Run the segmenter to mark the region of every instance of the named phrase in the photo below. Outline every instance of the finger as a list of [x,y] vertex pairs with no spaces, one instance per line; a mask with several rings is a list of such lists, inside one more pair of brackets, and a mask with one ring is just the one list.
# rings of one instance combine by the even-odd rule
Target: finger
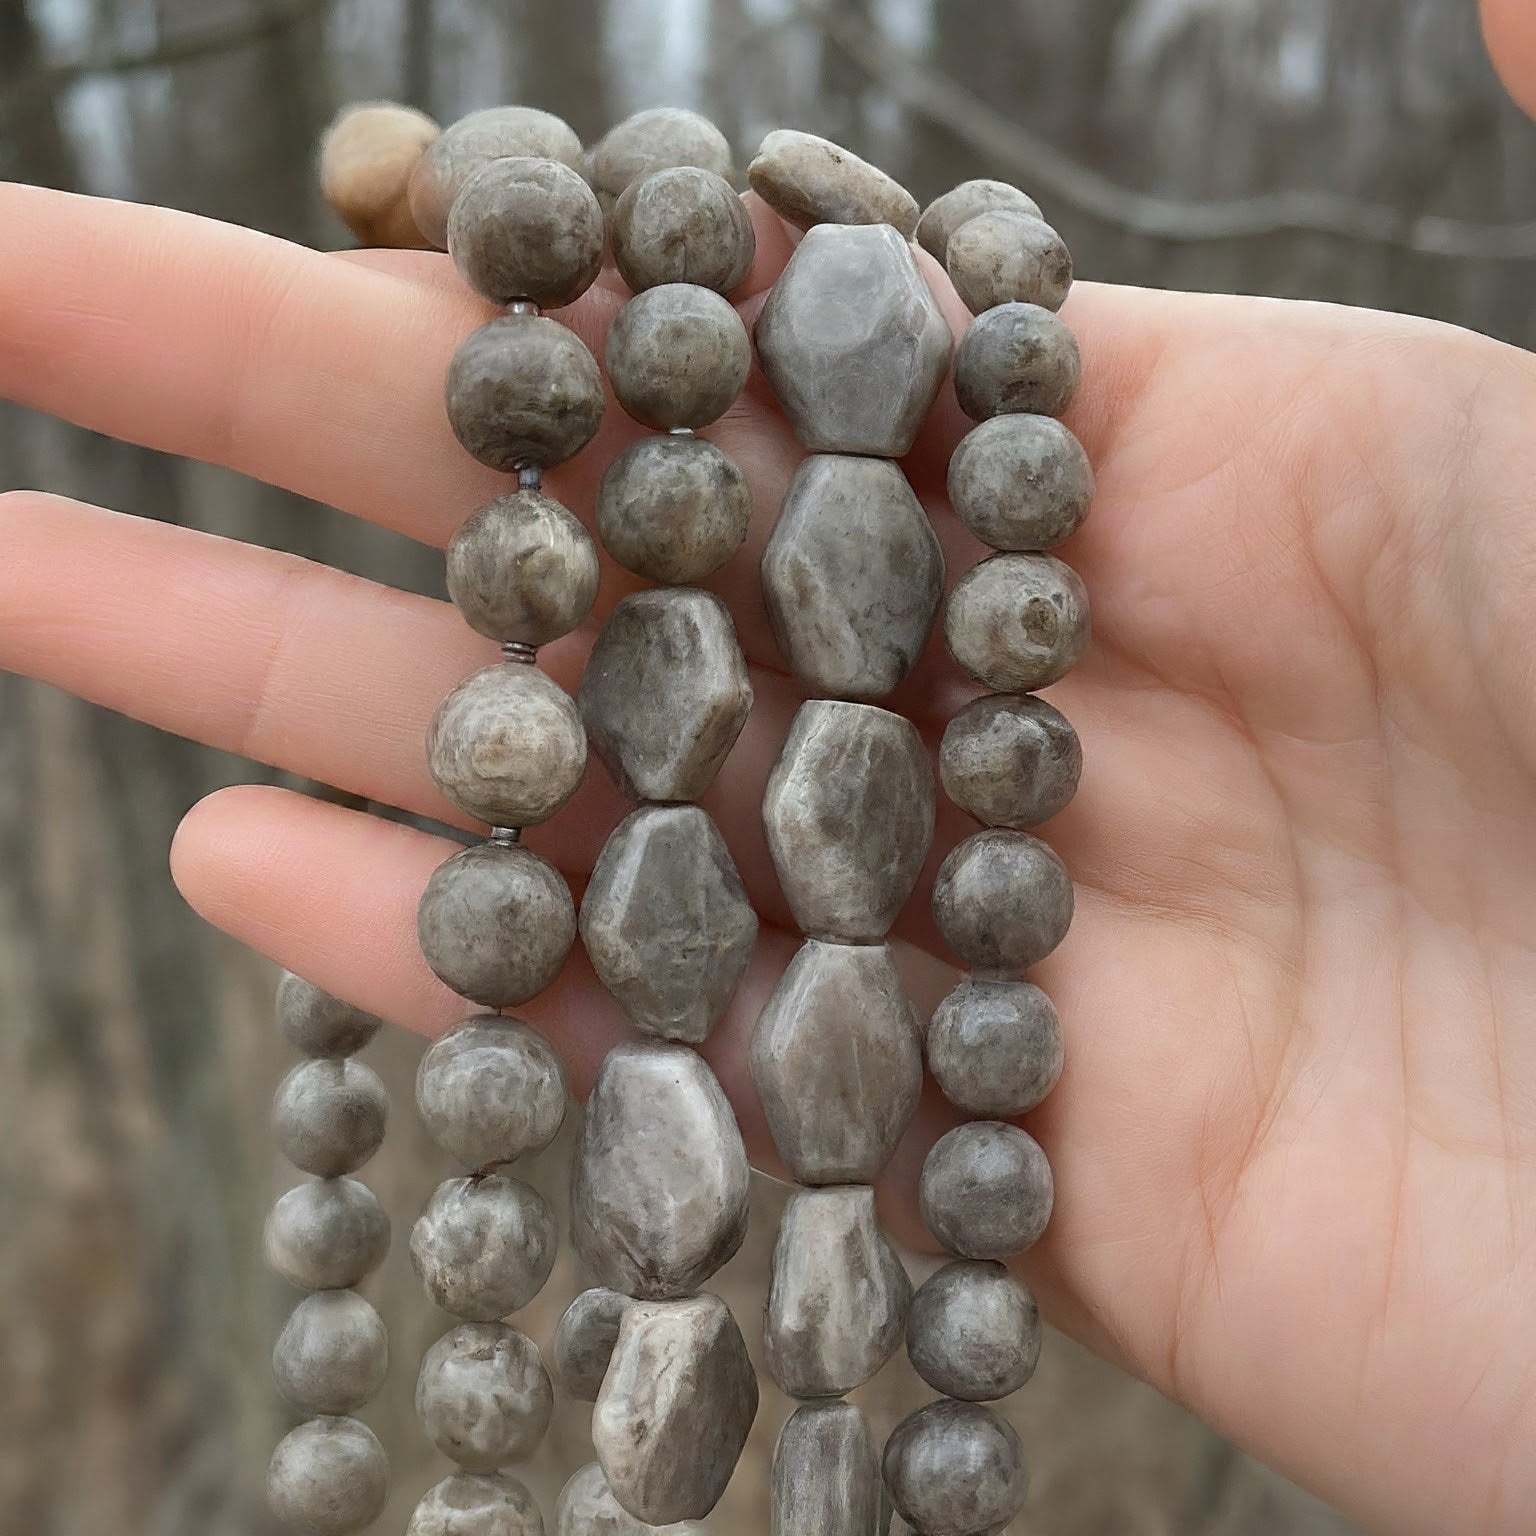
[[1527,0],[1481,0],[1481,13],[1484,32],[1490,54],[1504,84],[1518,103],[1529,113],[1536,116],[1536,16]]

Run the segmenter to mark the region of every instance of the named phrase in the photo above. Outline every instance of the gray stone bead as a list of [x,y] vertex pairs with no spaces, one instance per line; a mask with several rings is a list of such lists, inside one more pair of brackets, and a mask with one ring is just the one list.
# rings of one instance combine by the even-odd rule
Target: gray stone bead
[[451,427],[462,446],[477,460],[497,470],[510,471],[527,465],[548,468],[574,456],[593,438],[601,421],[605,400],[601,373],[595,359],[578,336],[554,320],[533,314],[510,314],[487,322],[464,339],[451,361],[445,381],[445,406]]
[[457,196],[469,179],[487,164],[505,157],[530,157],[556,160],[581,173],[585,167],[580,139],[562,119],[529,107],[509,106],[475,111],[449,127],[432,143],[416,166],[408,186],[410,209],[423,237],[438,249],[447,249],[449,215]]
[[430,1489],[417,1506],[406,1529],[406,1536],[545,1536],[545,1525],[536,1500],[524,1484],[512,1477],[498,1474],[479,1475],[460,1472],[448,1477]]
[[1054,1200],[1053,1178],[1045,1152],[1025,1131],[1003,1122],[974,1121],[955,1128],[935,1144],[925,1161],[919,1183],[919,1208],[932,1236],[957,1255],[974,1260],[1006,1260],[1036,1243],[1048,1224]]
[[632,418],[652,429],[699,428],[714,422],[730,408],[746,383],[751,363],[751,344],[742,320],[728,300],[712,290],[687,283],[672,283],[646,289],[627,302],[611,323],[606,342],[606,366],[616,399]]
[[449,594],[470,627],[494,640],[537,647],[569,633],[588,616],[597,593],[601,568],[593,540],[581,523],[560,504],[532,489],[495,498],[473,514],[458,528],[446,550],[446,578]]
[[1062,861],[1047,844],[1029,834],[1005,829],[986,829],[961,842],[948,854],[936,877],[932,901],[933,916],[947,943],[966,963],[985,976],[1011,976],[1049,956],[1065,937],[1072,919],[1074,902],[1072,882]]
[[438,1145],[472,1169],[486,1169],[548,1146],[561,1128],[567,1108],[567,1080],[561,1058],[542,1035],[519,1019],[485,1014],[465,1021],[435,1042],[421,1057],[416,1080],[416,1101],[424,1125]]
[[498,1322],[472,1322],[458,1325],[434,1343],[424,1356],[416,1388],[415,1407],[425,1431],[443,1453],[468,1472],[488,1473],[531,1456],[542,1442],[552,1414],[553,1390],[536,1344],[520,1331]]
[[915,199],[889,175],[840,146],[809,133],[779,128],[766,135],[747,171],[752,189],[785,220],[805,231],[817,225],[891,225],[909,240],[917,227],[919,210]]
[[1073,282],[1073,260],[1067,247],[1055,230],[1038,217],[1017,210],[997,209],[974,217],[954,231],[947,247],[946,268],[959,297],[975,315],[1009,302],[1033,303],[1053,312],[1062,308]]
[[1063,1067],[1063,1034],[1055,1007],[1041,989],[1029,983],[966,978],[939,1004],[927,1032],[926,1051],[929,1068],[938,1086],[951,1101],[970,1114],[985,1118],[1012,1118],[1041,1104],[1058,1081]]
[[581,908],[581,934],[597,975],[636,1026],[652,1036],[695,1044],[702,1042],[725,1012],[752,954],[758,921],[724,841],[708,813],[693,805],[646,805],[633,812],[610,835],[595,866]]
[[907,677],[926,645],[942,598],[945,566],[938,540],[901,467],[891,460],[847,455],[813,455],[798,466],[762,560],[763,593],[778,648],[795,673],[817,693],[867,701],[887,695]]
[[285,1157],[299,1169],[327,1178],[353,1172],[369,1160],[383,1141],[388,1117],[388,1094],[380,1078],[367,1065],[351,1059],[318,1059],[302,1062],[289,1072],[275,1093],[271,1118],[274,1139]]
[[558,1234],[553,1214],[541,1194],[530,1186],[505,1174],[449,1179],[438,1186],[411,1232],[410,1249],[413,1267],[433,1301],[446,1312],[471,1321],[488,1322],[517,1311],[533,1300],[548,1279],[558,1252]]
[[565,1394],[579,1401],[596,1402],[615,1345],[624,1312],[631,1303],[630,1298],[605,1287],[595,1287],[578,1294],[562,1316],[553,1339],[555,1376]]
[[789,1395],[803,1399],[839,1397],[874,1377],[900,1344],[912,1290],[906,1271],[877,1222],[874,1191],[864,1185],[797,1191],[786,1205],[774,1251],[764,1330],[764,1362],[769,1375]]
[[606,209],[636,180],[673,167],[688,166],[709,169],[730,183],[733,173],[731,146],[718,128],[697,113],[669,106],[640,111],[615,126],[593,147],[590,159],[591,180]]
[[731,458],[711,442],[689,435],[644,436],[616,457],[605,472],[596,497],[596,524],[604,546],[618,563],[638,575],[669,585],[700,582],[725,564],[745,542],[752,516],[752,495],[744,474]]
[[916,1410],[895,1427],[886,1445],[883,1463],[884,1478],[895,1508],[923,1536],[999,1536],[1023,1507],[1029,1486],[1019,1439],[1012,1427],[986,1406],[941,1399]]
[[378,1267],[389,1250],[390,1220],[371,1191],[364,1185],[347,1177],[308,1182],[286,1192],[274,1205],[264,1228],[264,1249],[268,1266],[299,1288],[315,1291],[354,1288]]
[[826,944],[810,939],[797,951],[760,1015],[750,1047],[750,1070],[774,1143],[796,1181],[806,1185],[871,1183],[889,1159],[913,1115],[922,1085],[921,1027],[885,945]]
[[639,1520],[621,1506],[609,1488],[600,1464],[592,1462],[573,1475],[562,1490],[556,1506],[554,1536],[710,1536],[704,1525],[689,1520],[658,1528]]
[[554,159],[504,158],[483,165],[466,182],[453,203],[448,222],[448,249],[460,274],[471,288],[493,303],[505,305],[521,298],[546,309],[561,308],[583,295],[600,272],[604,242],[604,214],[583,175]]
[[575,907],[564,877],[542,857],[520,846],[487,841],[453,856],[434,872],[418,906],[418,936],[423,955],[437,976],[462,996],[495,1009],[519,1005],[545,990],[559,973],[575,937]]
[[269,1463],[266,1482],[268,1505],[278,1521],[312,1536],[348,1536],[365,1528],[382,1513],[388,1493],[388,1462],[380,1442],[364,1424],[350,1418],[324,1417],[301,1423],[278,1444]]
[[1050,555],[1007,553],[983,561],[962,576],[951,591],[944,613],[945,640],[956,661],[981,683],[996,690],[1026,692],[1058,682],[1079,660],[1091,638],[1087,592],[1075,571]]
[[675,1301],[634,1303],[625,1313],[613,1357],[592,1415],[593,1447],[615,1498],[632,1516],[654,1525],[704,1518],[718,1504],[740,1456],[758,1406],[758,1383],[740,1331],[728,1308],[718,1297],[705,1293]]
[[739,287],[749,273],[756,251],[755,229],[740,198],[725,177],[703,167],[681,166],[659,171],[631,183],[617,199],[608,227],[616,265],[625,281],[636,293],[665,284],[696,284],[725,295]]
[[962,183],[937,198],[927,206],[918,222],[915,234],[916,241],[942,264],[946,260],[950,238],[959,227],[981,214],[1000,209],[1009,209],[1038,218],[1042,213],[1037,203],[1018,188],[997,180],[977,179]]
[[801,443],[811,452],[845,452],[896,458],[908,452],[946,374],[951,352],[951,334],[903,236],[889,225],[815,227],[799,244],[769,296],[755,327],[759,357],[767,378]]
[[290,1045],[307,1057],[332,1058],[348,1056],[366,1047],[382,1025],[380,1019],[324,992],[309,982],[285,971],[277,989],[275,1011],[280,1030]]
[[505,662],[475,672],[448,695],[430,725],[427,746],[429,772],[443,794],[467,815],[494,826],[524,827],[546,821],[576,792],[586,765],[586,737],[575,702],[543,672],[523,662]]
[[695,1290],[734,1255],[744,1238],[748,1216],[748,1164],[735,1116],[707,1063],[684,1046],[637,1043],[617,1046],[603,1062],[591,1091],[573,1165],[571,1225],[574,1248],[600,1283],[628,1295],[651,1299],[676,1297]]
[[762,813],[769,846],[787,902],[807,936],[842,943],[875,943],[885,936],[914,887],[930,845],[935,817],[933,776],[927,753],[915,727],[903,717],[869,705],[810,699],[798,710],[766,787]]
[[777,1442],[772,1471],[772,1536],[873,1536],[880,1513],[881,1485],[878,1461],[863,1412],[852,1403],[814,1403],[799,1408],[784,1425]]
[[1086,453],[1071,432],[1052,417],[1033,415],[1005,415],[984,422],[963,438],[950,462],[947,487],[955,512],[977,537],[997,550],[1040,551],[1056,547],[1079,528],[1094,494],[1094,476]]
[[1076,793],[1083,763],[1079,739],[1065,716],[1044,701],[1032,696],[1001,694],[978,698],[957,713],[946,729],[939,751],[939,775],[950,800],[987,825],[1026,829],[1054,817],[1068,805]]
[[956,1399],[978,1402],[1001,1399],[1025,1386],[1034,1374],[1042,1347],[1042,1328],[1034,1295],[1001,1264],[958,1260],[937,1271],[916,1291],[907,1320],[907,1351],[914,1369],[933,1389]]
[[352,1290],[330,1290],[310,1295],[297,1304],[276,1341],[272,1358],[273,1375],[280,1395],[297,1410],[307,1414],[339,1415],[353,1412],[377,1393],[387,1375],[389,1359],[387,1333],[380,1315],[368,1301]]
[[696,801],[709,788],[745,723],[754,695],[729,611],[717,597],[701,591],[672,588],[634,592],[617,603],[592,649],[579,691],[580,710],[595,752],[622,791],[633,800]]
[[1053,312],[1033,303],[1010,302],[986,311],[975,318],[957,348],[954,365],[954,384],[958,404],[971,419],[981,421],[1003,414],[1027,413],[1055,417],[1066,411],[1080,386],[1082,367],[1079,347],[1071,328]]

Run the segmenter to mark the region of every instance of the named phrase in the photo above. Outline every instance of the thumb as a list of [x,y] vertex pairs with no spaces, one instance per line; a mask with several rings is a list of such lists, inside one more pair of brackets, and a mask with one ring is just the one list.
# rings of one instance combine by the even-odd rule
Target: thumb
[[1514,98],[1530,114],[1536,117],[1536,5],[1530,0],[1480,0],[1482,23],[1489,52],[1504,84]]

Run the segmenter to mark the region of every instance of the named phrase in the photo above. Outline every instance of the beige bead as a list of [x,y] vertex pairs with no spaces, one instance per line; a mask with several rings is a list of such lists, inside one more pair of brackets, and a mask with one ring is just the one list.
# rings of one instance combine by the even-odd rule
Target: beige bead
[[919,210],[915,199],[890,176],[847,150],[823,138],[796,130],[778,129],[766,135],[747,171],[753,190],[788,222],[807,230],[818,224],[853,225],[890,224],[910,240],[918,222]]
[[700,167],[684,166],[660,171],[633,182],[617,200],[608,226],[615,262],[624,280],[636,292],[671,283],[697,284],[727,295],[745,281],[756,252],[755,230],[740,197],[724,177]]
[[1010,302],[1032,303],[1054,312],[1062,308],[1073,282],[1073,262],[1070,252],[1056,231],[1042,220],[1014,210],[1002,209],[979,215],[956,230],[949,241],[946,268],[960,298],[976,314]]
[[374,102],[345,107],[326,131],[321,144],[319,173],[322,192],[332,208],[364,245],[416,248],[426,246],[411,213],[406,190],[414,168],[441,131],[435,121],[423,113],[396,103]]
[[984,685],[1003,692],[1029,692],[1060,680],[1077,663],[1091,638],[1087,595],[1080,577],[1064,563],[1046,554],[1005,553],[982,562],[960,578],[949,595],[944,614],[944,636],[954,659]]

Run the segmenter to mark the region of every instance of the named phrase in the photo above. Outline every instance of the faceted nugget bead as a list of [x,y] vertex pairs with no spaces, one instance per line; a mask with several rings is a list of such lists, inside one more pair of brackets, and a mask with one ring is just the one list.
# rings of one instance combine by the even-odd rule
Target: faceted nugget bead
[[897,1425],[886,1445],[883,1464],[885,1482],[896,1510],[923,1536],[998,1536],[1020,1511],[1027,1495],[1028,1480],[1018,1437],[1012,1427],[985,1406],[942,1399],[917,1410]]
[[554,1536],[709,1536],[704,1526],[691,1520],[658,1528],[637,1519],[620,1505],[610,1489],[600,1464],[593,1462],[582,1468],[570,1478],[561,1492],[555,1510]]
[[636,293],[665,284],[695,284],[727,295],[744,281],[755,257],[756,243],[752,222],[739,196],[723,176],[701,167],[683,166],[659,171],[631,183],[618,198],[608,227],[616,264],[625,281]]
[[506,662],[475,672],[450,693],[435,715],[427,738],[428,769],[442,793],[465,813],[493,826],[524,827],[546,821],[576,792],[586,765],[586,736],[574,701],[541,671],[524,663]]
[[880,1513],[881,1491],[878,1462],[863,1413],[851,1403],[816,1403],[800,1407],[783,1426],[773,1458],[772,1536],[872,1536]]
[[881,170],[826,139],[795,130],[781,129],[768,133],[748,168],[748,177],[754,191],[787,221],[806,231],[816,225],[891,225],[909,239],[918,225],[919,209],[911,194]]
[[930,1233],[954,1253],[975,1260],[1005,1260],[1034,1245],[1049,1223],[1054,1197],[1053,1179],[1045,1153],[1029,1134],[1007,1123],[976,1121],[957,1127],[937,1142],[926,1159],[919,1182],[919,1207]]
[[460,995],[493,1008],[515,1006],[539,994],[555,980],[574,941],[576,928],[574,903],[564,877],[544,859],[521,846],[486,842],[455,855],[434,871],[418,906],[418,936],[424,957],[441,980]]
[[706,1517],[720,1499],[739,1459],[758,1406],[758,1385],[740,1330],[723,1301],[706,1292],[680,1301],[636,1302],[625,1313],[614,1354],[593,1413],[592,1435],[597,1457],[618,1503],[638,1518],[655,1525]]
[[877,1373],[899,1345],[912,1292],[904,1267],[877,1223],[873,1190],[863,1185],[798,1191],[785,1208],[774,1252],[764,1331],[764,1361],[769,1374],[788,1395],[804,1399],[838,1397],[857,1388]]
[[696,1289],[736,1253],[745,1235],[748,1212],[748,1166],[740,1134],[728,1101],[708,1065],[687,1047],[642,1043],[615,1047],[601,1066],[590,1095],[573,1168],[571,1225],[575,1250],[602,1284],[629,1295],[652,1299],[680,1296]]
[[474,1321],[491,1321],[522,1309],[539,1293],[552,1270],[559,1244],[554,1217],[542,1196],[529,1185],[503,1174],[450,1179],[438,1186],[411,1232],[410,1251],[414,1268],[430,1296],[445,1312]]
[[463,1323],[439,1339],[424,1355],[416,1390],[415,1407],[425,1430],[441,1451],[467,1471],[488,1473],[532,1455],[543,1439],[552,1413],[553,1390],[536,1345],[518,1330],[497,1322]]
[[718,128],[698,114],[681,108],[663,107],[640,111],[615,126],[594,146],[590,158],[591,179],[606,212],[631,183],[650,174],[675,167],[698,167],[712,171],[729,183],[733,174],[731,147]]
[[987,829],[958,844],[941,864],[933,890],[932,909],[937,927],[954,952],[980,973],[1011,976],[1041,961],[1059,945],[1070,927],[1074,905],[1072,881],[1062,861],[1047,844],[1029,834],[1003,829]]
[[935,1390],[966,1401],[992,1401],[1008,1395],[1024,1386],[1033,1377],[1041,1351],[1042,1333],[1038,1307],[1032,1294],[1000,1264],[959,1260],[945,1266],[928,1279],[915,1293],[907,1323],[907,1353],[918,1374]]
[[974,429],[958,445],[948,470],[948,490],[955,512],[979,539],[999,550],[1032,551],[1051,549],[1065,540],[1081,525],[1093,496],[1094,477],[1086,454],[1078,440],[1059,422],[1047,416],[1018,414],[995,417]]
[[868,705],[811,699],[798,710],[764,793],[763,816],[769,846],[781,884],[797,922],[809,937],[845,943],[874,943],[885,936],[913,888],[929,848],[935,816],[932,770],[918,732],[906,718]]
[[713,290],[686,283],[673,283],[647,289],[627,302],[612,322],[606,342],[606,363],[616,399],[633,419],[656,430],[703,427],[718,419],[734,402],[745,385],[751,362],[751,346],[744,324],[729,302]]
[[1082,749],[1075,730],[1061,713],[1039,698],[1002,694],[978,698],[958,712],[947,727],[939,750],[939,773],[949,799],[986,825],[1026,829],[1050,819],[1064,809],[1075,796],[1082,768]]
[[896,229],[884,224],[858,227],[822,225],[811,230],[799,244],[768,298],[754,331],[763,369],[801,443],[812,452],[843,452],[895,458],[907,453],[946,373],[951,353],[950,331],[917,266],[908,243]]
[[978,215],[956,229],[948,242],[945,266],[960,298],[975,315],[1009,302],[1033,303],[1053,312],[1063,307],[1074,277],[1072,256],[1056,231],[1042,220],[1020,211],[1000,209]]
[[267,1220],[264,1233],[265,1256],[270,1267],[294,1285],[314,1292],[355,1287],[381,1264],[389,1247],[390,1222],[375,1196],[366,1186],[347,1177],[313,1181],[287,1191],[276,1203]]
[[388,1463],[380,1442],[364,1424],[350,1418],[328,1417],[312,1419],[291,1431],[276,1447],[267,1470],[266,1489],[269,1506],[279,1521],[313,1536],[349,1536],[364,1529],[382,1512],[388,1493]]
[[1057,417],[1068,407],[1080,386],[1082,366],[1078,344],[1070,327],[1054,313],[1038,305],[1012,301],[979,314],[962,339],[955,355],[954,382],[958,404],[971,419],[981,421],[1003,414],[1026,413]]
[[411,108],[388,102],[372,102],[345,108],[325,132],[320,151],[319,180],[326,200],[363,244],[395,248],[419,247],[425,244],[408,206],[407,191],[410,176],[427,148],[441,132],[435,120]]
[[797,952],[761,1013],[751,1042],[750,1069],[774,1142],[796,1181],[808,1185],[872,1182],[888,1161],[915,1110],[922,1083],[921,1027],[885,945],[824,944],[810,939]]
[[615,1345],[624,1313],[632,1299],[603,1286],[585,1290],[574,1299],[561,1318],[554,1338],[554,1363],[556,1379],[564,1392],[579,1401],[596,1402]]
[[536,1501],[520,1480],[501,1474],[479,1475],[459,1472],[436,1484],[419,1502],[406,1529],[406,1536],[545,1536],[545,1526]]
[[1005,1118],[1024,1113],[1040,1104],[1059,1080],[1063,1065],[1062,1030],[1055,1007],[1043,991],[1030,983],[967,978],[939,1004],[927,1032],[926,1051],[929,1068],[945,1096],[968,1113],[986,1118]]
[[424,1125],[438,1145],[472,1169],[480,1169],[511,1162],[527,1152],[542,1149],[553,1141],[563,1122],[567,1105],[567,1085],[562,1060],[541,1034],[518,1019],[486,1014],[466,1021],[435,1042],[422,1056],[416,1079],[416,1100]]
[[919,244],[941,263],[946,260],[950,238],[957,229],[980,214],[1000,209],[1009,209],[1038,218],[1042,215],[1038,204],[1018,188],[997,180],[979,179],[962,183],[934,200],[924,211],[917,225],[915,237]]
[[937,539],[901,468],[891,460],[847,455],[815,455],[805,460],[795,474],[762,561],[763,592],[778,648],[797,675],[820,694],[868,701],[888,694],[910,673],[929,638],[943,593],[944,561]]
[[631,593],[616,605],[593,647],[579,691],[580,710],[594,750],[624,793],[635,800],[692,801],[699,799],[714,779],[746,721],[754,695],[729,612],[717,597],[700,591],[672,588]]
[[289,1072],[274,1095],[272,1126],[276,1142],[286,1158],[297,1167],[325,1178],[355,1171],[370,1159],[383,1140],[388,1114],[388,1094],[382,1082],[370,1068],[357,1060],[319,1060],[304,1061]]
[[274,1379],[283,1398],[302,1413],[335,1415],[349,1413],[364,1404],[377,1392],[387,1375],[389,1356],[386,1329],[378,1313],[369,1302],[352,1290],[329,1290],[309,1295],[295,1307],[277,1340],[272,1357]]
[[381,1026],[381,1019],[329,995],[297,975],[285,973],[279,984],[276,999],[276,1014],[281,1032],[291,1046],[306,1056],[318,1058],[336,1058],[348,1056],[366,1047]]
[[636,1026],[654,1036],[696,1044],[702,1042],[724,1013],[752,954],[758,921],[723,839],[706,811],[690,805],[648,805],[632,813],[609,836],[595,867],[581,907],[581,935],[596,973]]
[[1061,680],[1086,650],[1090,631],[1087,593],[1081,580],[1072,569],[1048,554],[999,554],[975,566],[955,583],[946,605],[944,623],[945,640],[955,660],[982,684],[1000,691],[1031,691]]

